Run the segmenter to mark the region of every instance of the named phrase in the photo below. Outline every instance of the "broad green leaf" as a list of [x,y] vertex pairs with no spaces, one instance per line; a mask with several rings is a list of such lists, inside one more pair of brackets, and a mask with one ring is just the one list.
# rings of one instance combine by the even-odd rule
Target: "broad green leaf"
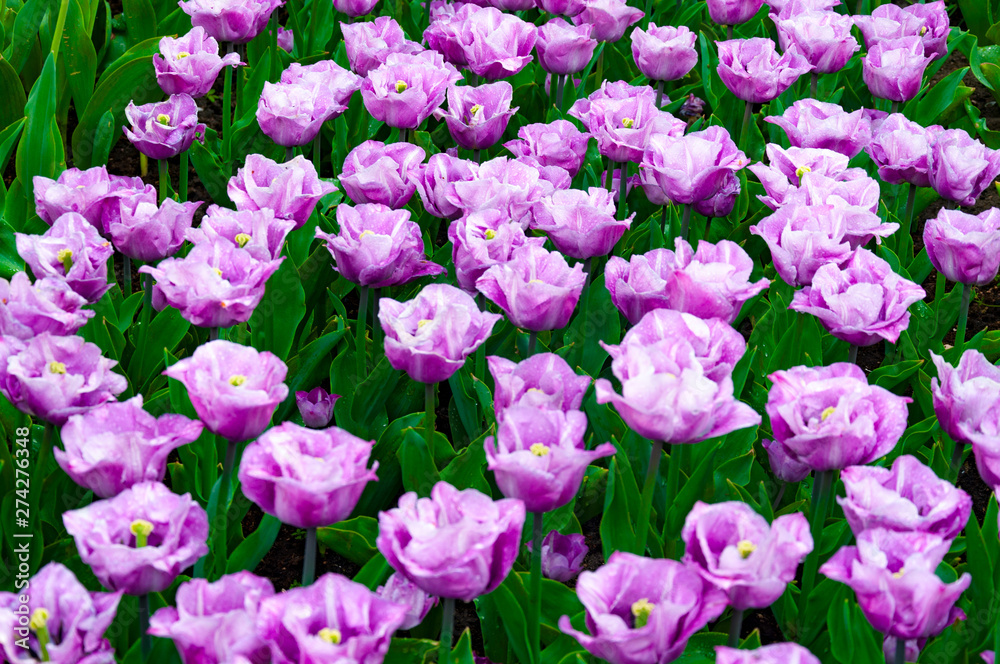
[[281,525],[281,521],[272,515],[265,514],[257,528],[229,555],[226,570],[229,574],[244,570],[254,570],[270,549],[278,535]]

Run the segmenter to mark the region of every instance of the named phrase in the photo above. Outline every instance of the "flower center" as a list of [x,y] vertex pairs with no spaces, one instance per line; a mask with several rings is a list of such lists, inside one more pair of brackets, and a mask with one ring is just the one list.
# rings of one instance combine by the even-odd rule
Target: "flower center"
[[170,117],[166,114],[161,113],[156,116],[156,121],[162,125],[167,126],[170,124]]
[[67,370],[65,364],[57,361],[51,361],[48,366],[49,372],[53,374],[66,374]]
[[632,128],[634,124],[634,119],[625,117],[621,121],[621,122],[624,128]]
[[238,387],[242,385],[246,382],[247,378],[245,375],[237,374],[233,374],[228,380],[229,384],[233,386]]
[[44,608],[37,608],[31,615],[29,626],[34,631],[38,631],[46,628],[47,622],[50,616],[49,612]]
[[747,558],[755,551],[757,547],[754,543],[749,540],[742,540],[737,543],[737,549],[743,559]]
[[136,538],[136,548],[141,548],[146,546],[148,537],[152,532],[155,526],[150,522],[143,519],[135,519],[130,525],[129,530]]
[[362,238],[366,237],[368,235],[375,235],[374,231],[370,230],[365,230],[359,235],[359,239]]
[[919,32],[919,35],[922,36],[926,34],[927,32],[927,28],[926,26],[922,26]]
[[418,330],[422,328],[426,325],[432,322],[431,319],[422,319],[418,321],[417,326]]
[[[251,236],[245,233],[240,233],[235,236],[235,239],[241,249],[252,240]],[[221,277],[221,271],[220,274]]]
[[36,633],[36,637],[38,641],[40,653],[42,657],[42,661],[49,661],[49,655],[47,648],[50,638],[47,628],[47,622],[51,616],[47,609],[39,607],[31,615],[29,625],[30,629]]
[[398,80],[395,84],[395,91],[398,93],[402,93],[408,89],[408,86],[406,82],[402,80]]
[[803,174],[811,172],[811,168],[807,166],[802,166],[797,168],[795,172],[797,178],[801,178]]
[[542,457],[547,456],[550,452],[550,448],[542,443],[535,443],[530,446],[529,450],[532,454],[538,457]]
[[214,268],[214,272],[220,277],[224,276],[223,275],[222,270],[218,268]]
[[335,644],[340,644],[342,639],[342,634],[338,629],[332,628],[322,628],[318,634],[319,638],[328,643]]
[[496,231],[495,231],[491,229],[487,229],[484,234],[484,235],[487,240],[491,240],[495,238],[496,236]]
[[527,283],[531,284],[536,283],[543,283],[542,280],[538,279],[532,279]]
[[73,263],[73,251],[67,247],[57,252],[56,257],[63,265],[65,274],[71,270]]
[[642,598],[631,605],[631,611],[635,619],[634,626],[636,629],[646,626],[650,615],[655,607],[655,604],[651,603],[647,598]]
[[176,59],[179,60],[190,56],[190,53],[185,51],[181,51],[176,55]]
[[821,414],[821,421],[824,421],[836,411],[835,407],[831,406],[823,410]]

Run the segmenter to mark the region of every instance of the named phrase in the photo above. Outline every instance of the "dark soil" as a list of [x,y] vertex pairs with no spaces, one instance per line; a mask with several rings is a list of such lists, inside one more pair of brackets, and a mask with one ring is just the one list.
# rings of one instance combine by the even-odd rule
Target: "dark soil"
[[956,485],[969,494],[973,502],[972,511],[982,528],[985,517],[993,492],[980,476],[973,454],[970,451],[959,473]]

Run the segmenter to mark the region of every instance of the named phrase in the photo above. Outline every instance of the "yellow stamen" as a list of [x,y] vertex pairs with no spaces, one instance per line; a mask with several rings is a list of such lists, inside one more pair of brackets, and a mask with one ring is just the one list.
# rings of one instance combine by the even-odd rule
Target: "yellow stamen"
[[[251,236],[245,233],[240,233],[235,236],[235,239],[241,249],[252,240]],[[221,277],[221,270],[220,275]]]
[[141,519],[137,519],[130,524],[130,531],[136,538],[136,548],[141,548],[146,546],[148,536],[152,533],[154,526],[151,522]]
[[238,387],[242,385],[246,382],[247,378],[246,376],[240,374],[236,374],[231,376],[228,381],[230,385]]
[[747,558],[756,550],[757,546],[749,540],[742,540],[737,543],[737,549],[743,559]]
[[927,27],[926,26],[922,26],[919,32],[920,37],[921,36],[925,35],[927,31]]
[[365,230],[359,235],[359,239],[362,238],[366,237],[368,235],[375,235],[374,231],[370,230]]
[[48,366],[50,373],[55,374],[66,374],[67,370],[65,364],[57,361],[51,361]]
[[550,448],[542,443],[535,443],[530,446],[529,450],[532,454],[536,456],[541,457],[547,456],[550,452]]
[[469,111],[470,116],[474,116],[482,110],[482,105],[477,104],[473,106],[472,106]]
[[224,276],[223,275],[222,270],[218,268],[214,268],[214,272],[220,277]]
[[802,166],[796,169],[796,177],[801,178],[803,174],[811,172],[811,168],[807,166]]
[[397,80],[395,85],[395,89],[397,93],[402,93],[407,90],[408,86],[406,82],[402,80]]
[[64,273],[68,274],[73,265],[73,251],[67,247],[57,252],[56,257],[63,265],[64,269]]
[[495,231],[491,229],[487,229],[484,234],[484,235],[487,240],[491,240],[495,238],[496,236],[496,231]]
[[543,283],[542,280],[538,279],[532,279],[527,283],[531,284],[536,283]]
[[338,629],[332,628],[323,628],[318,633],[319,638],[331,644],[340,644],[342,639],[342,634]]
[[422,328],[426,325],[432,322],[431,319],[420,319],[417,324],[418,330]]
[[31,630],[36,632],[46,628],[48,620],[50,616],[49,612],[44,608],[37,608],[31,615],[29,626],[30,626]]
[[631,605],[631,612],[635,618],[634,627],[638,629],[645,626],[648,622],[649,617],[656,605],[652,603],[646,598],[642,598]]
[[621,121],[624,128],[632,128],[634,124],[634,119],[630,118],[623,118]]
[[824,421],[835,412],[836,408],[831,406],[823,410],[821,414],[821,421]]
[[176,59],[179,60],[190,56],[190,53],[185,51],[181,51],[176,55]]
[[170,124],[170,118],[168,115],[160,113],[162,114],[158,114],[156,119],[158,123],[165,126]]

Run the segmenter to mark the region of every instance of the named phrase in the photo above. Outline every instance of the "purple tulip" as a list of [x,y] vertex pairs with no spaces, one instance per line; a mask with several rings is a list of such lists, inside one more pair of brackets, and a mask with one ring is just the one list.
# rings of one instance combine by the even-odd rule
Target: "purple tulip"
[[452,254],[458,285],[467,292],[477,294],[476,282],[491,266],[508,262],[516,248],[529,244],[541,247],[545,244],[545,237],[527,237],[519,224],[512,223],[509,216],[497,210],[484,210],[474,212],[455,221],[449,226],[448,237],[453,246]]
[[465,361],[489,336],[500,315],[480,311],[474,299],[462,290],[446,284],[430,284],[422,289],[412,301],[401,302],[388,298],[380,298],[379,320],[385,335],[385,353],[393,368],[404,371],[414,380],[425,383],[434,383],[446,380],[463,366]]
[[488,0],[487,4],[500,10],[508,12],[517,12],[524,11],[535,8],[536,6],[535,0]]
[[432,489],[430,498],[418,498],[415,492],[405,493],[399,500],[398,507],[379,513],[379,532],[376,542],[378,548],[394,569],[428,594],[468,601],[497,588],[510,571],[517,556],[525,517],[525,506],[520,500],[504,499],[496,501],[474,489],[460,491],[445,482],[438,482]]
[[[552,530],[545,537],[542,542],[541,556],[542,574],[547,578],[564,583],[569,581],[581,571],[583,560],[590,551],[585,542],[585,537],[581,534],[562,535],[556,530]],[[527,542],[527,551],[532,552],[532,542]]]
[[110,236],[110,227],[121,222],[121,211],[123,207],[132,210],[142,203],[157,204],[158,197],[156,188],[150,184],[144,184],[140,177],[131,177],[117,176],[111,175],[108,192],[104,199],[103,210],[97,227],[100,233],[106,237]]
[[126,489],[114,497],[98,501],[80,509],[64,512],[62,519],[66,530],[74,539],[82,561],[89,566],[101,584],[110,589],[136,595],[162,591],[168,588],[179,574],[208,552],[208,518],[204,509],[187,494],[177,495],[159,482],[144,482]]
[[612,357],[612,371],[622,384],[622,396],[615,393],[610,382],[602,378],[595,382],[597,403],[612,403],[625,422],[639,435],[672,444],[694,443],[761,423],[761,418],[750,406],[737,400],[733,393],[732,368],[745,351],[745,344],[739,334],[720,319],[701,320],[691,315],[666,309],[657,309],[645,315],[640,322],[627,332],[619,346],[601,344]]
[[966,616],[954,604],[972,581],[968,572],[951,584],[944,583],[935,572],[952,543],[936,535],[912,531],[898,532],[877,528],[864,531],[857,535],[857,545],[841,547],[820,569],[821,574],[850,586],[856,592],[858,601],[865,616],[876,630],[890,636],[907,639],[933,637],[950,624]]
[[923,240],[930,260],[935,269],[944,274],[946,278],[953,282],[983,286],[992,282],[1000,269],[1000,210],[993,208],[976,215],[942,208],[937,216],[927,221],[924,227]]
[[854,22],[853,17],[828,10],[803,12],[792,17],[775,21],[780,46],[784,52],[794,47],[803,55],[808,63],[813,66],[813,73],[818,74],[838,73],[861,47],[851,33]]
[[377,5],[380,0],[333,0],[333,5],[335,10],[352,18],[360,17],[371,13]]
[[103,217],[104,210],[113,179],[120,176],[109,176],[105,166],[102,165],[85,170],[71,168],[63,171],[56,181],[39,175],[32,178],[34,194],[35,210],[42,221],[51,226],[53,222],[65,213],[74,212],[81,215],[100,232],[104,232]]
[[[47,661],[56,664],[114,664],[114,649],[104,634],[114,621],[122,593],[89,592],[70,570],[59,562],[49,562],[28,580],[26,573],[14,584],[18,592],[0,592],[0,653],[5,661],[17,664]],[[43,648],[38,639],[43,629],[47,640]]]
[[266,28],[272,12],[283,4],[284,0],[232,0],[222,3],[211,0],[180,0],[178,4],[182,10],[191,17],[192,26],[204,28],[209,35],[219,41],[237,44],[247,43]]
[[580,262],[570,268],[564,257],[557,252],[549,252],[541,247],[533,245],[525,245],[514,250],[508,262],[490,267],[476,282],[477,289],[503,310],[513,325],[535,332],[539,331],[560,329],[566,326],[581,295],[586,278]]
[[376,69],[384,62],[390,53],[416,54],[423,49],[420,45],[407,39],[400,25],[389,16],[380,16],[371,21],[356,22],[350,24],[340,23],[343,35],[346,54],[352,71],[361,76],[365,76],[372,70]]
[[381,664],[389,648],[392,635],[407,617],[407,607],[381,598],[366,587],[337,574],[329,573],[322,576],[309,586],[295,588],[261,600],[256,619],[255,632],[270,648],[271,661],[275,664],[298,664],[306,662],[357,662],[365,664]]
[[698,62],[698,55],[695,45],[698,35],[684,26],[659,26],[651,22],[647,30],[636,28],[631,34],[631,49],[636,66],[642,74],[652,81],[671,81],[679,79],[686,75]]
[[421,623],[428,613],[438,602],[438,598],[426,593],[399,573],[395,572],[389,577],[384,586],[379,586],[375,592],[378,596],[393,603],[406,606],[408,610],[405,619],[399,627],[400,630],[406,630],[415,627]]
[[453,139],[460,147],[471,150],[482,150],[493,146],[501,137],[510,119],[517,112],[518,107],[510,108],[513,92],[512,86],[505,80],[476,87],[451,85],[447,91],[448,107],[447,113],[439,108],[434,113],[435,118],[444,120]]
[[914,98],[920,90],[924,71],[932,58],[925,57],[921,39],[915,36],[880,41],[871,47],[862,60],[863,67],[862,72],[863,81],[874,97],[897,102],[905,102]]
[[544,165],[536,158],[532,156],[522,156],[515,159],[516,161],[529,166],[537,171],[540,179],[546,181],[552,186],[553,190],[565,190],[572,188],[572,178],[566,170],[562,167],[553,165],[549,166]]
[[377,120],[381,120],[391,127],[415,129],[443,102],[448,87],[462,77],[451,65],[446,64],[440,55],[432,51],[425,51],[414,55],[396,52],[389,53],[381,66],[370,71],[362,83],[361,92],[366,109]]
[[191,356],[180,360],[166,369],[164,374],[183,383],[193,406],[200,419],[211,432],[233,442],[239,442],[256,438],[266,429],[275,410],[288,394],[288,389],[284,382],[288,369],[277,356],[224,340],[215,340],[199,346]]
[[583,71],[591,60],[598,43],[591,35],[593,28],[590,24],[573,25],[562,18],[557,17],[550,20],[539,28],[535,47],[541,67],[547,72],[560,75],[570,75]]
[[254,630],[254,622],[262,600],[274,595],[274,588],[268,579],[256,576],[247,570],[221,577],[215,583],[199,577],[180,584],[176,594],[176,607],[169,606],[157,610],[150,618],[149,634],[173,640],[184,664],[236,661],[241,656],[254,662],[267,660],[268,648]]
[[769,165],[759,162],[749,165],[748,169],[756,175],[766,191],[766,195],[757,197],[772,209],[776,209],[791,202],[796,194],[795,188],[803,185],[807,178],[803,177],[807,174],[811,177],[819,175],[838,181],[866,177],[863,170],[849,168],[850,157],[828,149],[792,147],[786,150],[776,144],[768,144],[765,149]]
[[53,336],[47,332],[24,341],[12,336],[0,336],[0,393],[17,408],[23,412],[61,427],[70,416],[84,413],[114,398],[128,387],[125,377],[110,371],[118,362],[102,357],[100,348],[78,336]]
[[627,28],[638,22],[645,15],[642,10],[627,5],[625,0],[583,0],[583,8],[579,13],[572,15],[572,20],[575,25],[589,24],[593,25],[592,37],[600,42],[615,42],[622,38]]
[[854,466],[844,469],[841,476],[846,492],[846,498],[837,498],[854,533],[873,528],[884,528],[889,530],[926,532],[950,541],[962,532],[971,513],[972,501],[966,492],[941,479],[928,467],[911,455],[902,455],[894,461],[891,469],[865,466]]
[[0,278],[0,336],[9,336],[26,341],[38,335],[49,333],[55,336],[73,335],[95,315],[94,311],[81,308],[87,304],[87,300],[72,290],[65,281],[54,277],[41,278],[33,284],[25,272],[17,272],[12,275],[10,282]]
[[1000,174],[1000,151],[987,148],[979,140],[971,138],[965,130],[955,129],[939,131],[931,145],[928,171],[930,184],[942,198],[967,206],[973,206],[976,200]]
[[277,217],[294,220],[296,229],[305,225],[320,199],[337,189],[335,185],[319,179],[315,168],[311,162],[300,155],[287,162],[280,164],[258,154],[247,155],[245,163],[229,181],[227,187],[227,194],[239,210],[260,210],[266,208],[272,209]]
[[771,17],[788,18],[804,12],[813,11],[823,11],[832,9],[841,3],[841,0],[763,0],[769,7],[769,13]]
[[853,249],[845,237],[846,227],[846,217],[840,209],[827,205],[806,205],[790,204],[780,208],[774,213],[749,228],[751,233],[760,237],[768,244],[775,267],[780,277],[788,284],[795,287],[811,285],[817,270],[827,264],[840,265],[852,257]]
[[155,262],[173,255],[183,244],[187,230],[191,228],[194,213],[202,203],[200,201],[179,203],[167,197],[159,207],[154,203],[142,200],[130,201],[122,200],[120,206],[120,215],[117,223],[110,224],[108,230],[115,248],[124,255],[134,260],[146,262]]
[[308,392],[300,391],[295,392],[296,403],[304,424],[309,428],[318,429],[326,428],[332,422],[334,405],[341,395],[330,394],[323,387],[319,386]]
[[316,228],[315,237],[325,241],[328,250],[336,262],[335,270],[347,280],[360,285],[379,288],[406,283],[425,276],[435,276],[445,272],[445,268],[430,261],[424,256],[424,245],[419,226],[410,219],[410,213],[407,209],[394,210],[384,205],[371,203],[352,207],[345,204],[338,205],[336,213],[340,234],[327,234]]
[[498,487],[505,497],[521,499],[527,511],[537,514],[554,510],[570,502],[578,492],[588,465],[599,458],[613,456],[617,450],[612,443],[603,443],[591,451],[587,450],[584,441],[587,425],[587,416],[579,410],[567,411],[534,407],[527,405],[515,405],[505,409],[495,437],[488,436],[484,443],[487,466],[494,474]]
[[656,108],[653,90],[647,86],[631,86],[629,94],[622,98],[604,97],[595,92],[589,100],[578,100],[569,111],[570,115],[581,120],[588,130],[597,140],[601,154],[616,162],[639,162],[644,160],[644,151],[653,138],[680,137],[684,132],[687,124]]
[[256,112],[256,117],[262,132],[278,145],[288,147],[305,145],[313,140],[322,128],[323,122],[339,115],[347,109],[346,105],[338,103],[329,90],[317,85],[290,83],[272,83],[265,81]]
[[[925,50],[925,55],[932,57],[944,57],[948,53],[947,42],[950,31],[950,21],[944,0],[912,5],[901,9],[923,20],[923,25],[918,33],[921,37]],[[873,11],[873,15],[881,11],[889,11],[889,4],[877,8]]]
[[198,109],[197,104],[192,97],[186,94],[171,95],[166,101],[136,106],[131,101],[124,111],[130,126],[122,128],[129,141],[143,154],[150,159],[169,159],[187,150],[195,139],[204,140],[205,125],[198,122]]
[[907,182],[914,186],[927,187],[931,186],[929,174],[930,160],[930,147],[943,128],[939,125],[924,127],[907,119],[900,112],[887,117],[873,134],[871,142],[867,149],[869,155],[878,167],[879,178],[889,184],[900,184]]
[[583,398],[591,382],[591,377],[577,375],[563,358],[553,353],[538,353],[518,363],[498,356],[487,357],[490,372],[495,383],[494,406],[498,422],[502,422],[507,409],[516,406],[528,406],[538,409],[548,409],[566,412],[580,409]]
[[212,204],[197,229],[187,229],[185,238],[193,244],[207,243],[211,244],[221,239],[229,242],[245,251],[259,261],[277,260],[282,252],[287,234],[296,226],[294,221],[275,217],[274,211],[269,208],[254,210],[235,211]]
[[983,480],[991,487],[1000,487],[1000,445],[997,434],[1000,429],[1000,369],[993,365],[978,351],[971,349],[964,352],[956,369],[938,355],[930,354],[939,375],[931,380],[934,411],[943,430],[959,444],[972,444],[979,472]]
[[584,8],[584,0],[536,0],[536,4],[539,9],[554,15],[561,15],[571,17],[581,12]]
[[194,325],[202,327],[227,327],[248,321],[263,297],[267,280],[279,268],[284,257],[275,260],[261,259],[220,237],[214,241],[196,244],[184,258],[167,258],[154,267],[146,265],[139,268],[140,274],[149,274],[156,282],[153,293],[153,306],[159,310],[168,304],[180,311],[182,317]]
[[43,235],[15,234],[16,251],[30,268],[36,279],[51,277],[65,282],[71,289],[91,303],[96,302],[114,285],[108,282],[107,261],[114,252],[109,242],[102,239],[93,225],[78,213],[65,213],[59,217]]
[[789,309],[816,316],[827,330],[837,338],[858,346],[872,345],[883,339],[895,344],[901,332],[909,325],[909,306],[925,297],[925,292],[919,285],[896,274],[888,263],[868,250],[859,247],[847,261],[840,265],[829,263],[817,269],[810,285],[796,292]]
[[782,115],[764,117],[765,121],[778,126],[784,131],[793,147],[828,149],[852,158],[868,147],[872,139],[873,131],[871,119],[862,109],[849,113],[837,104],[822,102],[811,99],[802,99],[794,102]]
[[920,7],[910,6],[905,8],[892,4],[888,4],[875,8],[869,16],[859,16],[856,23],[863,35],[868,49],[883,41],[908,37],[919,37],[922,45],[924,54],[929,58],[941,57],[947,54],[947,38],[950,31],[949,19],[943,0]]
[[735,321],[744,302],[769,286],[767,278],[750,283],[753,261],[745,251],[734,242],[723,240],[716,244],[700,241],[696,252],[684,239],[674,238],[675,250],[655,249],[645,254],[633,254],[628,261],[619,257],[610,257],[605,270],[605,284],[615,305],[634,326],[649,312],[656,309],[669,309],[690,314],[703,319],[719,318],[729,323]]
[[55,460],[71,479],[80,486],[93,491],[99,498],[110,498],[141,482],[162,482],[166,472],[167,457],[176,448],[195,441],[201,435],[203,424],[180,415],[167,414],[157,418],[143,410],[143,396],[139,395],[124,402],[109,402],[81,414],[71,416],[60,431],[64,449],[54,448]]
[[283,28],[285,27],[279,25],[278,27],[277,44],[279,48],[287,53],[291,54],[294,48],[294,35],[293,30]]
[[693,206],[694,211],[707,217],[724,217],[729,215],[735,206],[736,201],[741,192],[741,183],[739,177],[731,170],[724,178],[717,192],[709,198],[701,201],[696,201]]
[[627,100],[636,97],[644,97],[655,103],[656,93],[654,89],[647,85],[633,85],[626,81],[612,81],[604,80],[599,88],[586,97],[579,98],[574,104],[571,115],[580,119],[587,125],[587,121],[583,119],[590,114],[591,105],[595,102],[603,100]]
[[534,157],[543,166],[557,166],[567,171],[572,178],[580,171],[586,156],[590,134],[580,131],[569,121],[560,119],[549,123],[535,123],[522,126],[518,131],[519,139],[506,142],[504,146],[517,157]]
[[228,53],[223,57],[219,57],[219,46],[217,40],[207,35],[201,26],[195,28],[180,38],[162,37],[159,43],[159,52],[153,55],[153,63],[157,81],[167,95],[186,94],[196,98],[205,96],[212,88],[220,71],[226,66],[235,67],[243,64],[238,53]]
[[738,25],[749,21],[760,9],[763,5],[763,0],[708,0],[707,3],[710,17],[713,22],[723,26]]
[[898,396],[881,387],[869,385],[863,370],[854,364],[835,363],[828,366],[811,368],[802,366],[775,372],[768,377],[773,382],[766,406],[774,438],[768,449],[773,461],[774,450],[778,451],[780,462],[784,458],[818,472],[843,469],[851,466],[868,464],[892,451],[906,427],[907,405],[911,399]]
[[880,202],[880,191],[879,182],[866,176],[861,170],[851,168],[835,178],[812,172],[801,179],[799,188],[789,187],[778,196],[783,199],[779,202],[767,196],[758,196],[773,209],[794,205],[818,206],[829,205],[839,209],[845,215],[846,227],[845,236],[854,247],[865,245],[870,237],[864,238],[869,235],[886,236],[898,229],[897,223],[885,224],[873,218]]
[[641,167],[652,172],[652,177],[671,201],[678,204],[691,204],[712,198],[719,190],[729,174],[741,169],[749,163],[747,156],[738,148],[724,128],[713,126],[701,131],[673,136],[666,134],[651,135],[643,153]]
[[552,195],[542,199],[533,206],[531,227],[547,233],[557,250],[569,257],[581,260],[607,255],[630,226],[635,214],[621,220],[615,219],[615,205],[611,192],[599,187],[592,187],[587,191],[572,189],[555,191]]
[[450,182],[444,195],[448,203],[467,214],[475,211],[492,209],[503,212],[512,220],[526,227],[530,217],[530,211],[535,202],[552,193],[555,189],[552,183],[542,177],[542,171],[526,159],[509,159],[505,157],[497,157],[481,164],[475,171],[475,177],[470,180],[457,180]]
[[751,651],[719,646],[715,646],[716,656],[716,664],[820,664],[820,660],[804,647],[794,643],[775,643]]
[[480,10],[486,3],[460,3],[446,2],[442,0],[432,0],[429,27],[423,32],[423,39],[431,50],[438,52],[446,62],[456,67],[467,67],[469,63],[464,44],[465,26],[471,15]]
[[374,441],[366,441],[336,427],[317,431],[286,422],[268,430],[248,445],[242,456],[238,475],[244,494],[264,511],[293,526],[305,529],[332,525],[349,517],[368,482],[377,479],[378,461],[368,470],[367,465]]
[[[354,92],[360,89],[363,78],[340,66],[331,60],[322,60],[311,65],[304,66],[293,62],[281,75],[280,80],[281,84],[296,85],[303,85],[314,89],[316,95],[327,98],[326,104],[332,107],[347,106]],[[335,111],[328,119],[336,117],[340,111]]]
[[995,651],[985,651],[980,655],[983,660],[988,664],[994,664],[995,660]]
[[424,149],[410,143],[400,142],[387,145],[379,141],[368,140],[355,147],[347,156],[338,179],[348,197],[357,204],[376,203],[396,209],[404,207],[416,189],[416,173],[425,156]]
[[489,81],[493,81],[517,74],[533,60],[531,53],[537,38],[537,27],[511,14],[506,14],[493,7],[486,7],[473,12],[463,21],[461,43],[465,58],[471,71]]
[[728,604],[725,594],[704,580],[690,567],[671,559],[651,559],[616,550],[596,572],[586,571],[581,573],[576,586],[577,594],[586,610],[586,624],[589,634],[574,629],[567,615],[559,619],[559,629],[577,640],[589,653],[612,664],[658,664],[672,661],[681,655],[687,645],[688,639],[723,612]]
[[[779,55],[773,40],[762,38],[750,38],[717,42],[720,62],[716,70],[725,85],[736,97],[750,103],[763,103],[772,101],[783,93],[804,74],[812,71],[813,67],[798,49],[793,47]],[[735,0],[742,4],[745,0]]]
[[425,209],[432,216],[449,219],[461,214],[461,209],[447,199],[451,184],[458,181],[470,181],[475,180],[479,165],[471,161],[457,158],[445,153],[439,153],[431,156],[425,164],[418,165],[415,169],[413,179]]

